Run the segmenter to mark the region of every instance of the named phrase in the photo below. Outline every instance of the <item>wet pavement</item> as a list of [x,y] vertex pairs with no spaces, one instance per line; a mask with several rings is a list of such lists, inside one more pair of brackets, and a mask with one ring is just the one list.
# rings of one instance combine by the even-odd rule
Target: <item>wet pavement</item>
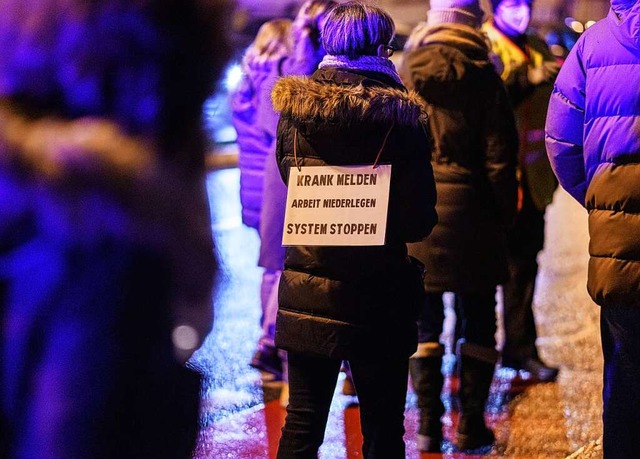
[[[527,384],[526,374],[499,368],[495,376],[487,409],[487,420],[496,433],[497,443],[490,451],[478,451],[476,455],[455,452],[451,443],[446,441],[444,454],[420,454],[414,445],[418,416],[415,397],[410,391],[407,399],[406,428],[407,458],[470,458],[483,456],[524,458],[600,458],[602,454],[597,440],[601,434],[601,378],[602,366],[599,333],[599,310],[590,300],[585,289],[588,239],[586,212],[560,189],[547,212],[547,234],[545,250],[539,256],[540,268],[534,304],[539,337],[538,346],[543,360],[561,368],[557,383]],[[201,349],[195,354],[190,363],[204,373],[202,427],[194,458],[274,459],[285,412],[278,399],[280,387],[277,383],[262,384],[259,372],[248,366],[258,338],[260,310],[259,293],[261,270],[256,266],[259,242],[256,232],[241,225],[240,214],[238,172],[236,168],[213,170],[208,177],[208,188],[212,204],[213,229],[220,266],[220,273],[214,301],[215,313],[214,328]],[[361,457],[357,397],[342,395],[340,381],[337,386],[320,459],[348,459]],[[453,439],[457,418],[456,379],[448,374],[443,399],[448,409],[444,418],[446,439]],[[452,327],[448,320],[444,338],[449,340]]]

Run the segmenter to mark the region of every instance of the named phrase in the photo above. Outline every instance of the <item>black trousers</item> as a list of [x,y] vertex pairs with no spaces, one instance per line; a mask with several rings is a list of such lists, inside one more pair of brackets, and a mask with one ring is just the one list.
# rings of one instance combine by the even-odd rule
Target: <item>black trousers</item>
[[601,309],[601,334],[604,359],[603,412],[603,450],[605,459],[628,459],[637,457],[638,453],[640,430],[640,375],[640,308],[608,306]]
[[[495,348],[496,319],[495,308],[495,288],[484,292],[464,293],[455,293],[456,300],[456,338],[463,338],[468,342],[490,348]],[[419,343],[432,342],[438,342],[443,329],[444,311],[442,292],[428,292],[426,296],[418,321]]]
[[[405,459],[404,430],[404,414],[408,377],[408,356],[395,359],[380,359],[373,354],[369,360],[350,359],[349,363],[359,399],[361,424],[364,441],[363,448],[363,458],[368,459]],[[332,399],[341,365],[340,360],[298,354],[290,351],[288,355],[290,393],[286,419],[276,459],[316,459],[319,447],[322,443]]]
[[508,266],[510,278],[503,286],[503,318],[505,338],[502,354],[503,363],[518,363],[528,358],[538,358],[535,344],[537,335],[532,307],[534,295],[535,283],[538,271],[537,255],[543,248],[545,227],[544,212],[539,211],[534,205],[525,182],[523,189],[523,207],[517,216],[514,224],[507,234],[508,250]]

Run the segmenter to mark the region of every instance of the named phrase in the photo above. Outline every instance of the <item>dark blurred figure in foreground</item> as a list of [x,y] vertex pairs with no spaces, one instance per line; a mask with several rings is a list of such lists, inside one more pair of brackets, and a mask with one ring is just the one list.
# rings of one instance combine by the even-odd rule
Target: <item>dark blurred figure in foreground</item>
[[227,51],[221,34],[222,3],[185,0],[118,1],[44,0],[0,0],[0,308],[2,332],[0,339],[1,440],[3,457],[30,458],[190,458],[198,427],[200,375],[182,366],[209,330],[212,322],[211,289],[215,267],[204,183],[203,141],[200,131],[201,105]]
[[509,280],[503,285],[504,325],[505,338],[502,353],[502,366],[529,372],[535,381],[549,382],[557,379],[558,369],[547,365],[541,360],[536,347],[537,332],[532,308],[538,267],[537,257],[544,245],[545,221],[544,217],[546,206],[551,203],[557,183],[547,159],[544,143],[544,122],[553,82],[559,70],[559,63],[549,50],[543,39],[528,29],[531,17],[532,0],[492,0],[493,20],[484,24],[483,29],[491,42],[492,50],[498,57],[503,68],[498,70],[504,82],[516,114],[520,139],[519,158],[520,203],[515,222],[508,234],[508,252]]
[[553,168],[563,188],[581,205],[587,209],[590,235],[587,289],[593,300],[601,306],[600,325],[604,363],[603,400],[603,458],[637,458],[640,432],[640,394],[638,382],[640,375],[640,297],[638,290],[640,279],[640,244],[638,238],[640,199],[640,96],[637,89],[640,85],[640,0],[612,0],[608,16],[591,27],[582,35],[569,55],[557,79],[550,102],[546,126],[546,146]]
[[410,361],[411,376],[420,411],[420,424],[417,439],[418,448],[427,452],[440,452],[443,438],[441,417],[445,410],[440,397],[444,381],[441,370],[444,348],[439,342],[444,320],[443,292],[452,291],[456,296],[458,321],[461,325],[457,355],[460,374],[460,394],[461,410],[455,443],[459,449],[466,450],[488,446],[494,442],[494,434],[485,424],[484,411],[498,355],[495,350],[496,314],[496,286],[507,279],[506,233],[516,213],[517,191],[516,171],[517,133],[513,113],[503,84],[493,67],[485,38],[479,29],[484,14],[477,0],[432,0],[427,22],[415,28],[405,46],[405,57],[399,71],[408,88],[415,89],[427,102],[430,128],[434,139],[432,162],[438,195],[437,210],[439,221],[428,239],[409,246],[409,253],[423,261],[426,267],[424,286],[427,294],[418,320],[419,344]]

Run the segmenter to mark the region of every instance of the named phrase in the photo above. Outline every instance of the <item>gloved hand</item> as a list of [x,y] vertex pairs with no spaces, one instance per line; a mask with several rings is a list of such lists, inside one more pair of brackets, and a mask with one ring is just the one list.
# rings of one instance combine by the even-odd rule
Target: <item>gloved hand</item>
[[527,76],[529,83],[534,85],[538,85],[547,82],[553,81],[557,75],[561,66],[555,62],[549,61],[544,61],[542,65],[532,68],[528,69]]

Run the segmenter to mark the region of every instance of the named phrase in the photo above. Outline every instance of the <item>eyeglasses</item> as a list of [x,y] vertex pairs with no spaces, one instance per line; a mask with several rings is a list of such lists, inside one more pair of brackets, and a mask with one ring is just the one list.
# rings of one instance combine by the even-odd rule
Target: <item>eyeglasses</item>
[[395,49],[390,46],[386,45],[388,46],[385,46],[385,50],[387,55],[387,57],[391,57],[394,53]]

